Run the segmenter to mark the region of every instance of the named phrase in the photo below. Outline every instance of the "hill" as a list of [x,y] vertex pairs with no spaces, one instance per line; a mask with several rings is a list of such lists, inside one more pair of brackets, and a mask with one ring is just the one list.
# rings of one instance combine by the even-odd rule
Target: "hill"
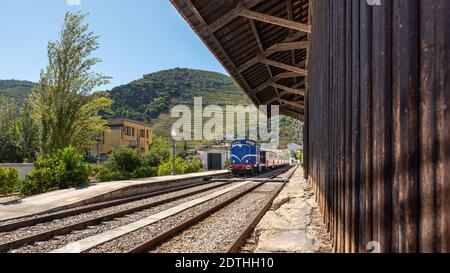
[[[219,73],[207,71],[189,69],[175,68],[145,75],[140,79],[114,88],[107,92],[113,101],[113,113],[105,117],[123,117],[150,123],[156,135],[170,138],[171,126],[175,120],[170,117],[170,110],[173,106],[181,104],[193,107],[194,97],[203,97],[203,105],[217,105],[221,106],[232,105],[250,105],[251,103],[247,97],[231,78]],[[35,83],[27,81],[7,80],[0,82],[0,95],[11,97],[20,102],[24,101]],[[289,142],[298,142],[298,133],[292,132],[297,130],[298,122],[289,118],[282,118],[281,123],[281,141],[283,146]]]
[[36,83],[30,82],[30,81],[8,80],[0,80],[0,95],[1,95],[13,98],[18,101],[21,102],[25,101],[28,95],[32,88]]
[[158,117],[163,112],[168,112],[171,107],[180,104],[193,104],[193,97],[203,97],[204,105],[216,104],[220,105],[249,103],[245,95],[232,80],[231,78],[220,73],[197,70],[175,68],[145,75],[142,79],[137,80],[125,85],[114,88],[109,92],[111,98],[115,101],[114,109],[117,114],[122,114],[138,119],[149,122]]
[[113,109],[115,117],[125,117],[141,121],[150,122],[154,128],[156,134],[169,137],[172,120],[169,115],[170,110],[173,106],[181,104],[192,107],[194,101],[194,97],[203,97],[203,105],[217,105],[221,106],[230,105],[248,105],[250,102],[245,95],[234,82],[231,78],[225,75],[215,72],[187,69],[175,68],[145,75],[140,79],[125,85],[117,87],[109,91],[110,96],[114,101]]

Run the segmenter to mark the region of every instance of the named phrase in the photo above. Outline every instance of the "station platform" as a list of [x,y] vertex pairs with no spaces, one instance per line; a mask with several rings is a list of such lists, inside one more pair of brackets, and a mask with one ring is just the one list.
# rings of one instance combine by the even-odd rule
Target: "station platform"
[[303,168],[298,168],[290,180],[286,185],[280,194],[275,200],[271,208],[262,219],[256,228],[253,235],[254,241],[254,252],[259,253],[327,253],[332,251],[330,236],[327,232],[317,205],[315,201],[315,195],[310,184],[304,178]]
[[224,178],[229,173],[226,169],[222,171],[213,171],[172,176],[166,176],[132,180],[100,183],[81,188],[74,188],[55,191],[34,196],[7,203],[0,205],[0,221],[4,221],[34,215],[34,214],[47,213],[64,209],[68,209],[84,205],[111,200],[117,198],[129,197],[134,195],[153,192],[187,185],[202,182],[208,179]]

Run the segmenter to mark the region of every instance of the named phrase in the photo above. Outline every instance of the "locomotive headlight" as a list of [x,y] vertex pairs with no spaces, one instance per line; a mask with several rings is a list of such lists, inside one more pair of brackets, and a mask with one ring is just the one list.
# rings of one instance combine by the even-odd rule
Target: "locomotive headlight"
[[246,160],[246,163],[249,163],[249,160]]

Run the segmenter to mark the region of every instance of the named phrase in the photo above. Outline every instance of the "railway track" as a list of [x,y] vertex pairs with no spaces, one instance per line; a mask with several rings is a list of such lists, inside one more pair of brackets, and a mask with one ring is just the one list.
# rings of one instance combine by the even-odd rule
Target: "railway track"
[[152,208],[157,208],[165,204],[178,201],[210,191],[229,184],[229,182],[219,182],[209,181],[199,184],[175,188],[143,195],[90,205],[68,210],[61,211],[42,215],[36,215],[31,217],[0,223],[0,252],[6,252],[36,242],[49,240],[56,236],[60,236],[100,224],[104,222],[112,220]]
[[[17,252],[32,253],[55,252],[140,252],[148,247],[161,242],[198,222],[217,211],[266,184],[269,179],[276,176],[283,171],[278,170],[261,176],[256,182],[248,181],[242,182],[218,180],[204,183],[200,185],[185,187],[129,198],[96,204],[59,212],[31,217],[0,224],[0,252]],[[164,216],[153,221],[151,217]],[[192,207],[183,207],[190,203]],[[130,231],[123,230],[132,227]],[[137,224],[144,223],[142,227]]]
[[[274,183],[268,182],[260,185],[246,194],[240,196],[232,202],[205,216],[203,220],[195,224],[190,226],[180,233],[174,236],[165,235],[163,240],[148,242],[139,247],[135,248],[130,252],[173,253],[238,253],[240,248],[270,207],[273,201],[284,187],[285,183]],[[297,168],[293,168],[285,174],[284,178],[287,182]]]

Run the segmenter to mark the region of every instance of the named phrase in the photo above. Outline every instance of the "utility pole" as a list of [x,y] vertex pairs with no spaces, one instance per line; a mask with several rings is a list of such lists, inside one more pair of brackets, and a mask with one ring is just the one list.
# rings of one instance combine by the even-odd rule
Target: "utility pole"
[[176,138],[177,134],[175,130],[172,130],[173,147],[173,169],[172,174],[174,177],[177,173],[176,172]]

